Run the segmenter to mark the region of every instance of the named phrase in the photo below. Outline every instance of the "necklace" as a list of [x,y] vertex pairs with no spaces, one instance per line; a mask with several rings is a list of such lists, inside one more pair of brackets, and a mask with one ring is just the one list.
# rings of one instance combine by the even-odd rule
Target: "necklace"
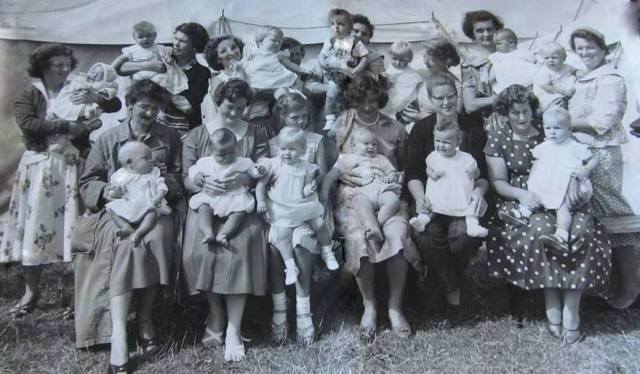
[[378,112],[376,112],[376,116],[374,120],[371,122],[367,122],[360,118],[360,117],[357,111],[355,113],[355,117],[357,121],[359,121],[362,125],[371,127],[372,126],[373,126],[378,122],[380,117],[380,113]]

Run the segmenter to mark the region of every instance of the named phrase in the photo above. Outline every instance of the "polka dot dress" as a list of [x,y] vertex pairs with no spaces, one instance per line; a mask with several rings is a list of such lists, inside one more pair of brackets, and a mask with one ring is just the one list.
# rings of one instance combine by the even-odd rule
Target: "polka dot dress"
[[[553,211],[543,211],[534,213],[530,218],[529,225],[525,227],[507,225],[495,216],[490,219],[489,227],[490,231],[487,241],[489,275],[506,281],[527,290],[549,288],[606,290],[611,269],[611,245],[603,227],[592,219],[589,207],[574,213],[570,240],[582,236],[584,240],[573,254],[558,254],[545,249],[539,240],[541,236],[555,233],[555,216]],[[491,132],[485,150],[485,155],[505,159],[510,184],[515,187],[525,188],[528,176],[533,160],[531,150],[542,141],[542,134],[525,140],[514,140],[510,128]],[[496,196],[496,210],[511,210],[519,204],[514,201],[506,201]]]

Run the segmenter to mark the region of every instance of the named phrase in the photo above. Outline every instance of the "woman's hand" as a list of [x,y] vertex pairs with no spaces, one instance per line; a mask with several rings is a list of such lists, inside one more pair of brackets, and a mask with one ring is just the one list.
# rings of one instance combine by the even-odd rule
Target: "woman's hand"
[[109,201],[113,201],[121,198],[125,195],[126,191],[125,187],[108,185],[103,189],[103,191],[102,195],[105,200]]
[[212,178],[204,178],[202,189],[202,193],[203,192],[208,195],[213,197],[217,196],[222,195],[227,192],[227,190],[224,184],[217,180]]
[[566,197],[570,208],[572,209],[576,209],[589,202],[589,198],[580,193],[580,183],[576,177],[572,177],[569,184]]
[[521,204],[526,206],[533,210],[542,206],[541,200],[539,196],[533,192],[528,191],[526,190],[522,190],[522,192],[518,198],[518,200]]
[[195,185],[198,187],[203,188],[206,178],[205,174],[201,173],[197,173],[194,177],[192,181],[194,185]]
[[416,212],[417,214],[426,213],[430,213],[432,210],[432,205],[428,198],[426,198],[426,196],[422,198],[417,200],[416,201]]
[[99,102],[103,98],[98,94],[92,90],[88,90],[82,89],[84,90],[77,90],[73,92],[70,97],[70,101],[74,104],[77,105],[95,103]]
[[472,206],[474,214],[479,217],[482,217],[485,213],[488,207],[488,203],[486,201],[484,197],[484,192],[479,188],[475,188],[472,192],[470,205]]
[[359,187],[361,186],[359,182],[361,178],[361,176],[356,174],[351,173],[351,171],[347,171],[340,174],[340,179],[339,177],[340,182],[348,186],[353,187]]
[[503,116],[498,113],[494,112],[485,120],[485,131],[489,133],[490,132],[494,132],[504,128],[508,126],[506,117]]

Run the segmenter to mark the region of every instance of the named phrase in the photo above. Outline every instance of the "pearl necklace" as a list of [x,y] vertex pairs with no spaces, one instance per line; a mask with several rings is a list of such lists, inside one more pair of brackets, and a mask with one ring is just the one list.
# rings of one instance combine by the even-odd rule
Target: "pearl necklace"
[[355,117],[357,121],[359,121],[362,125],[370,127],[375,125],[379,120],[380,116],[380,112],[376,112],[376,118],[371,122],[367,122],[361,119],[357,111],[355,113]]

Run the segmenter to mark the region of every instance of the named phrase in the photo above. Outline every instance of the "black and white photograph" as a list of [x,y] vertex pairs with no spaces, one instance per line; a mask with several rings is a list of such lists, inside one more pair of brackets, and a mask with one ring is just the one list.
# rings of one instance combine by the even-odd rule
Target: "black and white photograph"
[[0,0],[0,279],[0,373],[640,373],[640,23],[640,0],[127,0]]

